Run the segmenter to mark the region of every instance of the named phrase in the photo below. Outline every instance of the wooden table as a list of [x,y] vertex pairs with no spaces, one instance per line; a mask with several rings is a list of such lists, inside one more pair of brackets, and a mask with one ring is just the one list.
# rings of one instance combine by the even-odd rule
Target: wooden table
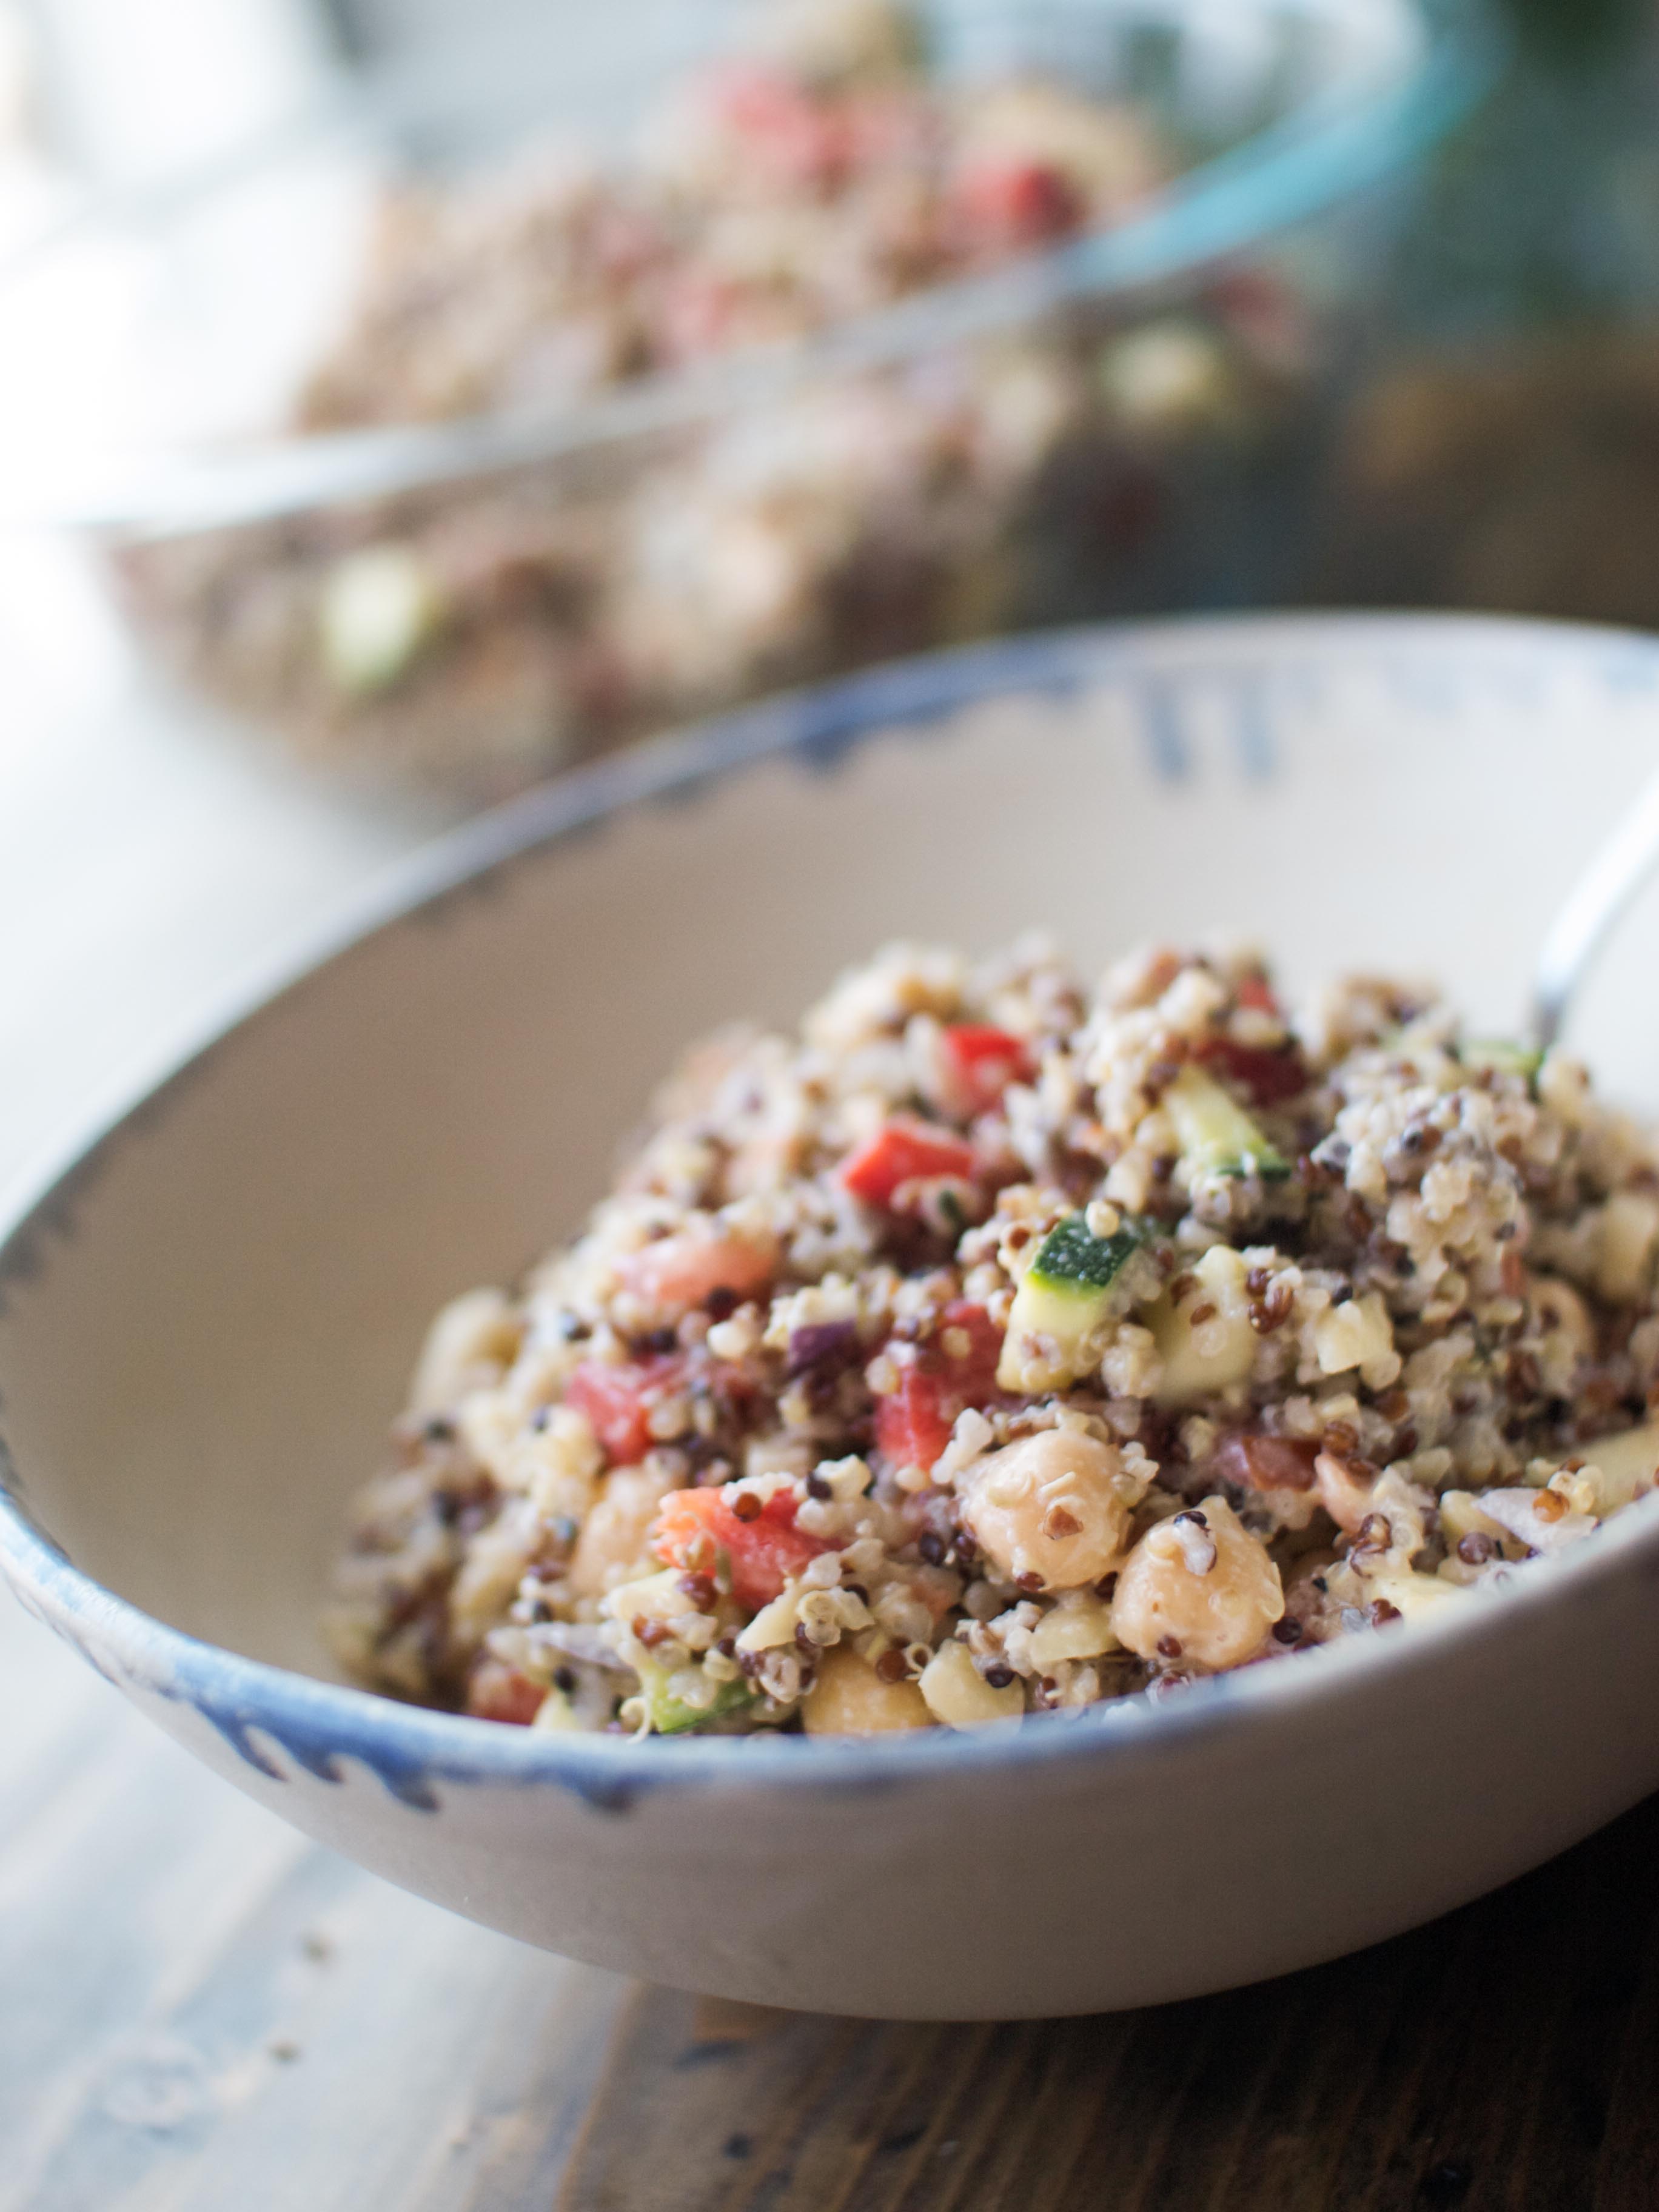
[[[596,2212],[1655,2212],[1659,2188],[1659,1799],[1547,1869],[1446,1921],[1346,1962],[1200,2003],[1073,2022],[959,2027],[852,2023],[703,2003],[524,1949],[389,1887],[296,1835],[192,1763],[0,1597],[0,2212],[509,2212],[558,2206]],[[147,696],[112,647],[71,699],[40,697],[0,732],[0,941],[22,951],[0,972],[0,1181],[213,998],[222,983],[428,825],[331,807],[254,760],[235,757]]]

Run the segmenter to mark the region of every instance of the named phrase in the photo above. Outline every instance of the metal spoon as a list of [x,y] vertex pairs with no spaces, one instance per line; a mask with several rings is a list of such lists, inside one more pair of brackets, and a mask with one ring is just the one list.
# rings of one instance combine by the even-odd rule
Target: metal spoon
[[1594,855],[1559,911],[1540,947],[1533,987],[1531,1027],[1536,1043],[1546,1050],[1558,1040],[1575,992],[1613,927],[1659,864],[1659,773],[1643,789],[1626,819]]

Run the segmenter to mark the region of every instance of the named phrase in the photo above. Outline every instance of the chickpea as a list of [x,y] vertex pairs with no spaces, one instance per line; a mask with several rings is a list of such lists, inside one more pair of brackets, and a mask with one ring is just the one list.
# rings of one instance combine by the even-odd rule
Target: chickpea
[[625,1577],[651,1565],[649,1534],[662,1499],[672,1486],[672,1480],[636,1465],[617,1468],[608,1476],[580,1532],[570,1565],[569,1583],[577,1597],[599,1596]]
[[841,1644],[821,1654],[815,1683],[800,1705],[805,1732],[855,1735],[932,1726],[932,1717],[919,1689],[911,1680],[884,1681],[854,1650]]
[[1114,1597],[1112,1626],[1123,1644],[1143,1657],[1177,1656],[1217,1671],[1237,1665],[1256,1651],[1271,1625],[1284,1615],[1284,1601],[1279,1571],[1261,1542],[1243,1527],[1225,1499],[1212,1496],[1197,1510],[1157,1524],[1138,1544],[1120,1574]]
[[984,1455],[957,1477],[963,1519],[982,1553],[1001,1575],[1016,1583],[1035,1574],[1045,1589],[1070,1589],[1094,1582],[1111,1569],[1121,1552],[1139,1486],[1126,1473],[1119,1449],[1080,1431],[1052,1429]]

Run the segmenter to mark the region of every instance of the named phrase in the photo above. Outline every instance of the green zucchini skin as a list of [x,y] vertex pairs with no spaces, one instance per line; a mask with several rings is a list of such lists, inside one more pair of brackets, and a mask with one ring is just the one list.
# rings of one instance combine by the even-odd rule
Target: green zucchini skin
[[757,1701],[747,1682],[739,1680],[721,1685],[714,1702],[708,1709],[694,1710],[682,1704],[667,1688],[667,1676],[660,1668],[641,1668],[641,1693],[646,1700],[653,1732],[669,1735],[702,1729],[746,1710]]
[[[1133,1261],[1156,1243],[1156,1231],[1148,1224],[1127,1218],[1109,1237],[1096,1237],[1081,1212],[1065,1216],[1048,1233],[1019,1285],[1010,1314],[999,1379],[1003,1388],[1024,1390],[1059,1387],[1092,1364],[1088,1355],[1089,1340],[1125,1304],[1136,1283],[1124,1279]],[[1041,1381],[1035,1381],[1024,1364],[1033,1347],[1040,1346]]]
[[1504,1039],[1466,1042],[1459,1049],[1458,1057],[1463,1066],[1474,1070],[1486,1070],[1522,1077],[1530,1085],[1536,1077],[1544,1057],[1540,1050]]
[[1107,1237],[1096,1237],[1089,1229],[1084,1213],[1068,1214],[1047,1235],[1027,1275],[1064,1294],[1084,1297],[1110,1289],[1129,1259],[1146,1242],[1146,1234],[1138,1224],[1127,1220],[1118,1231]]

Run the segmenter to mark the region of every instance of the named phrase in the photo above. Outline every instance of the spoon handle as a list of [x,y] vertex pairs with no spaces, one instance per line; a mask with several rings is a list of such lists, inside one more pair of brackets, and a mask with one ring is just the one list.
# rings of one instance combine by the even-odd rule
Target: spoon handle
[[1578,985],[1611,930],[1659,863],[1659,772],[1643,788],[1621,824],[1596,852],[1557,914],[1541,946],[1534,974],[1532,1012],[1533,1032],[1537,1043],[1546,1049],[1557,1041]]

